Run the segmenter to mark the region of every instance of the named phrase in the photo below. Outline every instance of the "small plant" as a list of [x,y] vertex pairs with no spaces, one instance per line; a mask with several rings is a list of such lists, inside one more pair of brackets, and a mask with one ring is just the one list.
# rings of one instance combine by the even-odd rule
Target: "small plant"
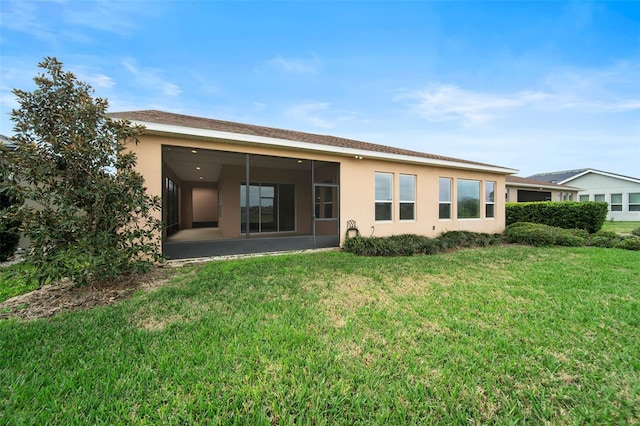
[[640,238],[640,227],[633,229],[631,232],[632,235],[639,236]]

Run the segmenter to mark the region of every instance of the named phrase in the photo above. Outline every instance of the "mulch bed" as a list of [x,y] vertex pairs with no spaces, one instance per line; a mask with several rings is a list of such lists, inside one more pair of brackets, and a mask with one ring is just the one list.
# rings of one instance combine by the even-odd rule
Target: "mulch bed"
[[60,312],[74,310],[83,310],[110,304],[129,297],[138,290],[152,290],[163,285],[171,274],[171,268],[155,268],[147,274],[134,274],[106,282],[96,283],[90,285],[78,287],[69,281],[48,284],[35,291],[14,297],[0,303],[0,319],[13,318],[28,320],[50,317]]

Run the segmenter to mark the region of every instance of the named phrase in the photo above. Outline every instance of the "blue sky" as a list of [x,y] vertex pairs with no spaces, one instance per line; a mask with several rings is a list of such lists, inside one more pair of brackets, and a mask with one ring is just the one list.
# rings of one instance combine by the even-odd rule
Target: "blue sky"
[[351,138],[519,169],[521,177],[541,172],[590,167],[640,178],[640,1],[573,2],[347,1],[335,2],[207,1],[56,1],[0,0],[0,134],[13,134],[8,112],[18,106],[10,89],[32,90],[38,62],[45,56],[55,56],[71,71],[95,88],[96,96],[108,98],[111,111],[152,109]]

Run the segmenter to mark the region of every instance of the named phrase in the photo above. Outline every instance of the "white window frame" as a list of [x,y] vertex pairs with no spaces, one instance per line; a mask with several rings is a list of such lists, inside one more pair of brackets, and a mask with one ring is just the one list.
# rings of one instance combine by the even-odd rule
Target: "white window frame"
[[[400,221],[416,221],[416,186],[417,180],[416,175],[404,174],[399,174],[399,217],[398,215]],[[403,179],[407,184],[407,179],[411,179],[412,191],[411,195],[411,199],[405,198],[403,192]],[[410,203],[412,207],[411,212],[411,218],[402,218],[402,206]]]
[[[610,200],[609,207],[611,212],[622,212],[623,210],[623,194],[621,193],[610,194]],[[614,199],[615,195],[619,197],[619,202],[614,203]]]
[[[495,199],[496,181],[485,181],[485,218],[495,219]],[[488,206],[492,206],[492,215],[489,217],[488,210]],[[492,191],[489,191],[489,185],[493,186],[492,187]]]
[[[606,200],[606,195],[604,194],[595,194],[594,197],[594,201],[599,202],[605,202]],[[597,199],[600,198],[602,199]]]
[[[456,179],[456,216],[458,220],[474,220],[481,219],[482,211],[482,200],[481,196],[482,181],[474,179]],[[460,208],[461,199],[462,191],[460,191],[460,185],[466,182],[474,183],[474,188],[477,184],[477,216],[462,217],[460,216],[462,211],[465,211]]]
[[[439,194],[438,215],[440,220],[451,220],[453,216],[453,205],[452,201],[453,189],[453,179],[446,177],[440,177],[439,180],[439,191],[438,189]],[[448,196],[449,194],[448,200],[444,199],[443,201],[442,193],[440,190],[440,186],[443,181],[448,181],[449,187]],[[449,207],[448,217],[442,217],[440,209],[442,205],[448,205]]]
[[[640,193],[629,193],[628,196],[628,202],[629,200],[628,207],[628,211],[640,211]],[[632,197],[636,198],[636,201],[632,202]]]
[[[583,195],[579,195],[579,202],[588,202],[590,197],[589,194],[581,194]],[[586,196],[586,199],[582,199],[585,198]]]
[[[374,216],[375,222],[393,222],[393,209],[394,187],[394,174],[387,172],[374,172],[374,196],[375,200],[374,209]],[[378,178],[384,178],[390,178],[389,187],[389,199],[378,199]],[[377,215],[378,211],[378,205],[388,205],[390,218],[388,219],[378,219]]]

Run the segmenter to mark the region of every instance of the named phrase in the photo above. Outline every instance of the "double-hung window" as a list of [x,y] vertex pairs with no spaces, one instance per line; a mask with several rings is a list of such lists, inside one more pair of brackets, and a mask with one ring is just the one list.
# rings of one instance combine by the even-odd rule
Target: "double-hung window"
[[611,194],[610,207],[611,212],[615,211],[621,211],[623,210],[622,203],[622,194]]
[[451,193],[452,183],[452,178],[439,178],[439,219],[451,219],[451,213],[452,197]]
[[485,181],[485,218],[495,218],[495,190],[496,182],[490,181]]
[[416,175],[407,175],[401,174],[399,176],[400,214],[400,220],[415,220],[415,201],[416,179]]
[[640,193],[629,193],[629,211],[640,211]]
[[595,194],[594,199],[594,201],[598,202],[602,202],[606,201],[605,198],[605,194]]
[[389,173],[375,172],[375,221],[391,221],[393,218],[392,214],[393,192],[393,174]]
[[589,200],[589,195],[587,194],[585,195],[579,195],[579,201],[582,202],[588,202]]

